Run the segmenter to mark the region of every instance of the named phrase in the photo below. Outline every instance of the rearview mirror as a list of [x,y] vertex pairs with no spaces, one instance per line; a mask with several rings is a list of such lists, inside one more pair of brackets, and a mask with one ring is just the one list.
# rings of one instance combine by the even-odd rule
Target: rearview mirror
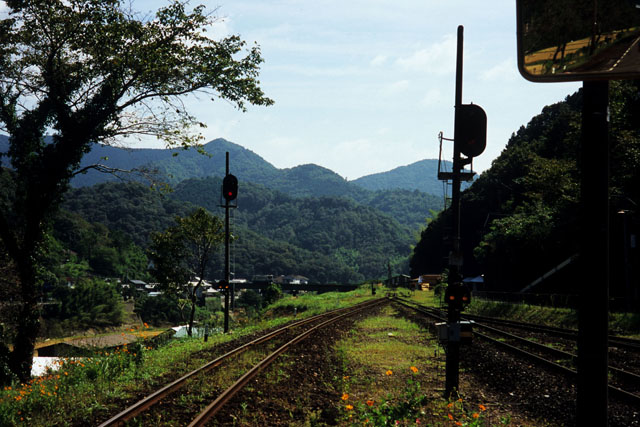
[[623,79],[640,78],[640,0],[517,0],[518,68],[523,77],[533,82],[548,82]]

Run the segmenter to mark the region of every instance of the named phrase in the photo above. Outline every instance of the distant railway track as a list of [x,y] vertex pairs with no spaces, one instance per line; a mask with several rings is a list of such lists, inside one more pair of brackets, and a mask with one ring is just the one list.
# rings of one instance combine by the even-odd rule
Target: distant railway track
[[[485,324],[479,321],[474,320],[474,329],[473,336],[486,341],[509,352],[516,354],[520,357],[524,357],[550,369],[560,372],[572,378],[576,378],[577,372],[569,367],[573,365],[578,358],[575,354],[546,345]],[[609,371],[611,375],[613,384],[608,385],[610,395],[636,405],[640,405],[640,377],[637,373],[613,366],[609,366]],[[400,299],[394,299],[397,303],[413,310],[442,322],[446,322],[446,314],[438,309],[423,306]],[[518,324],[518,322],[506,321],[504,325],[509,324],[509,327],[520,327],[527,330],[546,330],[546,327],[539,328],[535,325]],[[570,336],[574,341],[577,335],[559,328],[548,328],[550,333],[565,337]],[[631,342],[625,342],[633,350],[638,349],[632,339]],[[478,332],[477,328],[482,328],[485,333]],[[475,316],[464,316],[469,319]]]
[[[387,302],[387,297],[364,302],[351,307],[334,310],[298,321],[282,327],[231,350],[224,354],[168,384],[127,408],[101,424],[100,427],[125,425],[127,421],[143,414],[171,394],[177,392],[190,380],[200,376],[228,362],[233,358],[241,353],[282,336],[286,337],[285,342],[248,370],[229,387],[221,393],[202,411],[194,415],[189,426],[202,426],[212,417],[236,394],[252,379],[266,368],[291,346],[303,340],[317,330],[347,317]],[[297,332],[290,338],[292,331],[299,328],[304,328],[303,332]]]

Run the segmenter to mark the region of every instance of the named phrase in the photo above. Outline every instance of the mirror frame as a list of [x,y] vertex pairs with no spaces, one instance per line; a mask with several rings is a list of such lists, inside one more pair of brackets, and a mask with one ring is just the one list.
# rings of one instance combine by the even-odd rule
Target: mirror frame
[[525,57],[522,42],[523,33],[522,24],[522,4],[523,0],[516,0],[516,17],[517,23],[516,27],[517,39],[517,63],[518,69],[522,77],[531,82],[563,82],[586,81],[618,80],[629,79],[640,79],[640,68],[635,72],[604,72],[556,74],[550,75],[535,75],[528,72],[525,67],[524,62]]

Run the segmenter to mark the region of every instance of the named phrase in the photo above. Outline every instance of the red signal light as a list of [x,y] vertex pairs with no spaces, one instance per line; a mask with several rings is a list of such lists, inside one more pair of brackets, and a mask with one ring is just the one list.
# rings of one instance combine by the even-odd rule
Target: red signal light
[[238,186],[238,182],[237,178],[233,175],[229,174],[224,177],[223,182],[222,194],[224,198],[228,201],[234,200],[237,198]]

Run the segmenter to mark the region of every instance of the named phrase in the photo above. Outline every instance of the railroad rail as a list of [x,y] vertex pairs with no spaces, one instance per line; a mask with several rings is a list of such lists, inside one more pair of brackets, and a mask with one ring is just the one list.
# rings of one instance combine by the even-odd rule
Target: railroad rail
[[[528,323],[490,317],[477,315],[462,314],[461,317],[468,320],[473,320],[476,322],[483,322],[508,326],[520,329],[544,333],[575,340],[577,339],[578,331],[576,330]],[[609,346],[628,349],[636,351],[640,350],[640,340],[612,335],[608,335]]]
[[[472,334],[476,337],[491,343],[508,351],[529,359],[549,368],[553,369],[574,378],[577,376],[577,371],[574,370],[522,348],[494,338],[474,330]],[[563,359],[568,359],[573,362],[578,359],[576,355],[547,346],[483,324],[474,321],[474,326],[478,327],[527,346]],[[397,298],[394,298],[395,302],[429,317],[446,322],[445,314],[441,310],[422,306],[418,304]],[[627,401],[640,406],[640,395],[639,395],[609,384],[608,388],[611,395]],[[640,385],[640,376],[634,373],[610,366],[609,371],[615,375],[619,379]]]
[[183,387],[189,379],[205,373],[221,365],[233,357],[258,345],[267,342],[292,329],[316,322],[321,322],[306,330],[279,347],[238,379],[233,385],[223,392],[192,421],[190,426],[202,426],[223,407],[225,403],[237,393],[253,378],[272,363],[276,358],[291,346],[301,341],[320,328],[357,313],[388,301],[387,297],[371,300],[349,307],[333,310],[298,321],[282,327],[238,347],[224,354],[170,383],[127,408],[101,424],[99,427],[116,426],[124,425],[129,420],[143,413],[167,396]]

